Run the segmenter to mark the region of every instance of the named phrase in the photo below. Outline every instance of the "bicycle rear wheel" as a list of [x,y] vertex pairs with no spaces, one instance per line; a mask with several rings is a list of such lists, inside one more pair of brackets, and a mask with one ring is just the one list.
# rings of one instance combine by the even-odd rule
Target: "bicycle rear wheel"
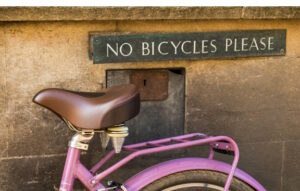
[[[227,179],[227,175],[223,173],[214,171],[202,170],[191,170],[187,171],[184,171],[172,174],[155,181],[151,183],[142,189],[142,191],[223,191],[224,186]],[[254,191],[254,189],[250,186],[237,178],[233,178],[230,188],[230,191]]]

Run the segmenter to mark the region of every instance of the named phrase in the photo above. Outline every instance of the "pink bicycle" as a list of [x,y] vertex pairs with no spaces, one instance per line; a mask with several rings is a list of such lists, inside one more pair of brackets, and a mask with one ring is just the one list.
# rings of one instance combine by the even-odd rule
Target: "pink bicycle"
[[[76,132],[69,143],[68,155],[67,156],[59,190],[62,191],[69,191],[73,190],[74,179],[78,179],[88,190],[95,191],[121,190],[126,191],[175,191],[181,190],[191,191],[195,190],[226,191],[252,191],[254,190],[263,191],[267,190],[264,187],[248,174],[237,168],[237,164],[239,159],[239,150],[237,145],[232,138],[225,136],[217,136],[213,137],[198,133],[184,135],[146,142],[123,146],[124,141],[128,134],[128,129],[123,123],[137,115],[140,107],[140,99],[138,90],[136,86],[131,84],[112,87],[101,93],[74,92],[61,89],[48,89],[40,91],[33,99],[34,102],[51,110],[64,120],[70,129]],[[183,148],[206,144],[210,147],[210,153],[208,158],[180,158],[161,163],[142,171],[123,183],[110,182],[106,185],[102,184],[101,180],[119,168],[138,156],[156,153],[171,150]],[[102,147],[106,148],[110,139],[114,149],[110,152],[90,169],[87,169],[80,161],[80,154],[81,150],[88,150],[89,142],[93,137],[95,133],[99,133],[102,141]],[[130,152],[127,156],[118,162],[101,172],[97,174],[96,173],[101,167],[117,153],[124,151]],[[215,150],[234,154],[232,165],[213,159]]]

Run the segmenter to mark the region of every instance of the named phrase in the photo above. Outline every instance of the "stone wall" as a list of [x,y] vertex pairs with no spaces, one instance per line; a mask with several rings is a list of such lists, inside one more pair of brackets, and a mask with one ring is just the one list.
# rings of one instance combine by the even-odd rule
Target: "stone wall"
[[[40,89],[54,87],[85,91],[97,91],[106,86],[105,70],[112,69],[162,68],[185,68],[186,74],[186,89],[185,132],[201,132],[213,135],[225,134],[234,137],[240,145],[241,155],[240,167],[258,179],[268,190],[295,191],[300,187],[300,167],[298,163],[300,146],[300,82],[299,78],[300,70],[300,42],[300,20],[296,19],[253,20],[227,19],[214,20],[174,20],[70,21],[13,21],[0,23],[0,147],[0,190],[57,190],[63,166],[67,143],[72,134],[60,120],[50,112],[32,103],[32,98]],[[189,32],[257,29],[287,29],[287,52],[285,57],[263,57],[217,60],[179,61],[169,61],[117,64],[104,64],[94,65],[88,56],[88,32],[92,31],[115,32]],[[93,152],[83,153],[83,160],[90,165],[101,155],[99,148],[92,148]]]

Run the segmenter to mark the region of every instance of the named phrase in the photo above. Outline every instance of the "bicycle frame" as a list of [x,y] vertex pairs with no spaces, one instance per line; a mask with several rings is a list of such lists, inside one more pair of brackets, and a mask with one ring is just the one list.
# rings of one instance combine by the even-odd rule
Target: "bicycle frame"
[[[202,169],[218,171],[228,174],[228,178],[224,187],[224,191],[228,191],[233,175],[244,181],[257,190],[262,191],[266,190],[253,178],[244,172],[236,168],[239,158],[239,150],[237,145],[232,138],[225,136],[210,137],[199,133],[185,135],[141,143],[124,146],[122,150],[131,152],[130,154],[115,164],[98,174],[94,175],[108,160],[114,156],[114,151],[111,151],[102,159],[89,170],[80,162],[80,149],[69,147],[68,153],[60,186],[60,191],[72,191],[74,180],[76,177],[88,190],[95,191],[106,190],[104,185],[100,183],[101,180],[133,159],[139,156],[171,150],[194,146],[198,145],[209,144],[211,149],[208,159],[198,158],[190,158],[176,159],[172,161],[168,161],[152,167],[138,174],[127,181],[119,190],[138,191],[146,185],[166,175],[185,170]],[[234,152],[234,158],[231,166],[222,162],[213,160],[214,152],[213,148]]]

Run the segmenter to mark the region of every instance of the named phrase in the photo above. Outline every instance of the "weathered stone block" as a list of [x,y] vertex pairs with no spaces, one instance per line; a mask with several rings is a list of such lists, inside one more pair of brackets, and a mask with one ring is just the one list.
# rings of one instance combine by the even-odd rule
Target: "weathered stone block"
[[[293,66],[294,70],[289,70],[286,63],[291,64],[297,62],[297,59],[282,59],[273,64],[274,60],[262,61],[249,61],[245,63],[236,63],[236,61],[224,61],[224,65],[219,62],[198,66],[194,65],[186,71],[191,71],[190,75],[187,75],[187,106],[187,114],[186,119],[188,131],[202,131],[209,134],[227,134],[233,136],[238,140],[244,142],[269,141],[282,141],[292,139],[299,139],[300,133],[293,133],[300,131],[293,123],[297,123],[295,112],[293,108],[298,108],[298,101],[296,97],[299,80],[294,73],[297,68]],[[245,131],[252,132],[245,135]]]
[[283,142],[264,142],[262,143],[239,144],[240,152],[240,161],[238,165],[241,169],[248,173],[261,183],[262,183],[264,187],[268,190],[280,190],[281,183],[281,179],[282,161],[284,156],[283,149]]
[[10,156],[22,156],[33,155],[54,154],[67,153],[67,145],[72,133],[62,121],[56,116],[52,113],[46,110],[47,109],[37,108],[40,106],[31,107],[27,108],[23,105],[15,105],[15,116],[11,124],[9,135],[8,154]]
[[[0,115],[3,116],[4,111],[5,113],[6,105],[6,70],[5,55],[5,42],[4,29],[1,25],[0,28]],[[0,124],[5,122],[2,121],[4,120],[1,116],[0,120]]]
[[26,191],[33,190],[58,190],[60,182],[60,178],[62,174],[64,162],[64,156],[54,156],[46,157],[48,156],[42,157],[32,158],[31,157],[27,158],[13,159],[7,160],[8,166],[8,171],[7,176],[9,184],[7,191],[22,190]]
[[280,190],[286,191],[284,190],[291,191],[295,191],[299,190],[300,186],[300,166],[299,162],[300,154],[300,142],[299,140],[297,141],[290,141],[285,143],[284,146],[284,155],[283,164],[282,185],[282,189]]
[[199,19],[200,20],[239,19],[299,19],[300,15],[299,7],[3,7],[0,11],[0,20],[3,21],[86,21],[109,20],[184,20],[192,20]]
[[9,165],[7,160],[2,160],[4,159],[0,160],[0,184],[1,190],[6,190],[4,191],[8,190],[8,184],[10,184],[9,181],[8,177],[9,173]]
[[1,135],[0,144],[0,158],[5,157],[7,157],[8,145],[8,135],[7,120],[6,116],[7,116],[6,112],[7,104],[6,85],[6,65],[4,57],[5,53],[5,44],[4,27],[0,26],[0,137]]
[[[44,23],[24,25],[11,25],[5,29],[7,30],[6,38],[6,62],[9,63],[6,73],[7,77],[8,94],[10,94],[12,99],[16,99],[20,96],[25,97],[31,97],[39,89],[47,87],[52,87],[54,83],[62,82],[66,84],[67,81],[94,81],[98,77],[93,78],[92,74],[98,74],[92,71],[95,70],[96,66],[86,63],[90,63],[87,52],[88,46],[87,40],[88,32],[97,29],[100,30],[114,30],[114,23],[104,22],[93,25],[73,26],[68,24],[64,25],[60,24],[44,24]],[[99,78],[96,82],[101,81]]]

